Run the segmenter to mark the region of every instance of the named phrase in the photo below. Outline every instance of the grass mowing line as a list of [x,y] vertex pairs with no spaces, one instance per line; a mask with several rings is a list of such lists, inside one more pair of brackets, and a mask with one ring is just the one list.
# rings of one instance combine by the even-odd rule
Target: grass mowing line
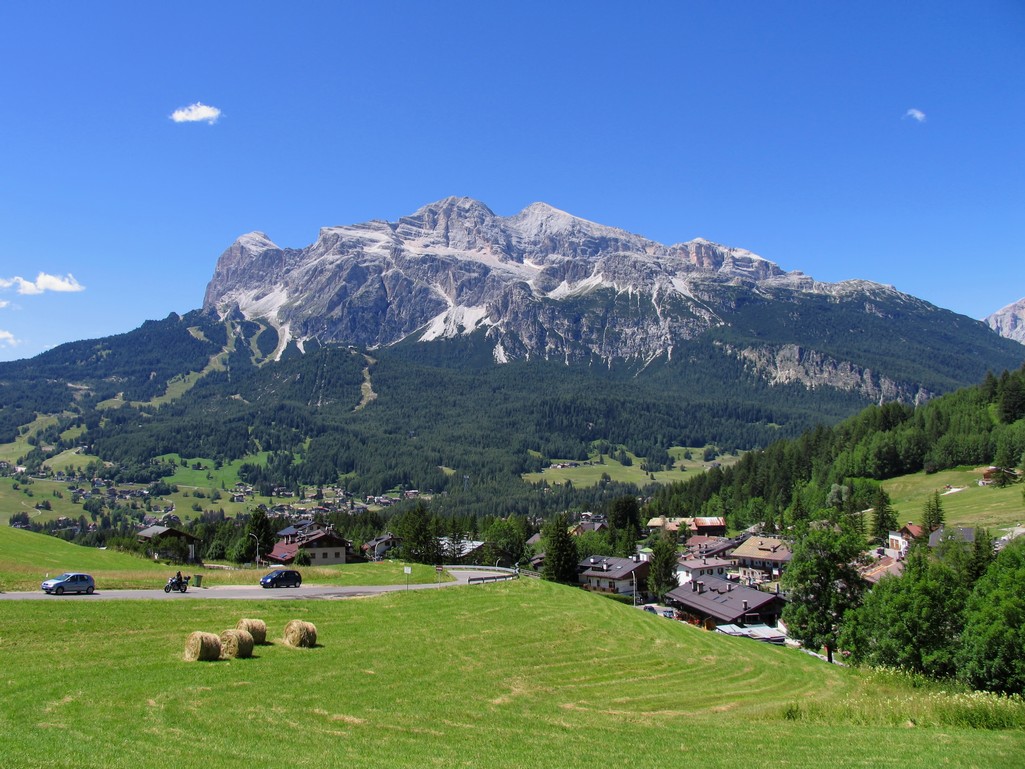
[[[871,702],[877,687],[906,699],[909,712],[923,716],[938,693],[832,666],[797,652],[706,633],[569,588],[526,580],[470,588],[390,594],[363,601],[303,602],[131,602],[106,604],[22,602],[4,606],[0,650],[5,661],[0,702],[0,751],[12,767],[195,767],[244,762],[258,766],[321,767],[357,762],[362,766],[587,767],[610,764],[727,767],[750,764],[752,756],[780,767],[917,766],[1018,766],[1025,743],[1023,727],[998,732],[954,726],[911,728],[878,722],[863,725],[844,712],[845,702]],[[253,659],[203,663],[182,662],[185,637],[193,630],[216,632],[233,625],[242,614],[264,618],[272,644],[257,647]],[[298,617],[318,627],[318,649],[296,650],[278,644],[285,622]],[[795,692],[816,691],[822,720]],[[777,680],[779,688],[749,687],[751,677]],[[133,631],[125,641],[113,642],[125,627]],[[647,676],[653,669],[667,676],[654,682]],[[537,622],[537,614],[560,621]]]

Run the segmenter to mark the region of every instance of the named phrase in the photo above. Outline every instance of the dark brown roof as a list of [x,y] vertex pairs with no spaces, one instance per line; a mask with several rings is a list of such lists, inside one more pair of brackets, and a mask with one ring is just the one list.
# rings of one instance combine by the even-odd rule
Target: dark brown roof
[[667,601],[698,614],[711,617],[719,621],[732,622],[742,620],[746,614],[757,613],[764,607],[774,602],[782,603],[782,598],[778,595],[735,584],[727,580],[715,578],[705,578],[696,582],[692,582],[670,591],[666,596]]
[[647,576],[649,565],[647,561],[635,561],[630,558],[624,558],[600,556],[593,556],[582,561],[579,565],[582,570],[580,578],[592,577],[618,580],[631,577],[631,573],[636,572],[637,579],[643,579]]

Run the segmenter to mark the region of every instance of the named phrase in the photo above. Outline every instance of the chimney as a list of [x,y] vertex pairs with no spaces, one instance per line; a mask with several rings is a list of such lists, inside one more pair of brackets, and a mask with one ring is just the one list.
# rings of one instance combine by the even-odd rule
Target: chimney
[[698,588],[698,592],[699,594],[704,592],[704,582],[700,580],[697,584]]
[[697,588],[697,582],[692,580],[691,582],[692,588],[692,592],[696,592]]
[[743,608],[744,612],[748,610],[749,603],[748,605],[748,600],[744,599],[742,603]]

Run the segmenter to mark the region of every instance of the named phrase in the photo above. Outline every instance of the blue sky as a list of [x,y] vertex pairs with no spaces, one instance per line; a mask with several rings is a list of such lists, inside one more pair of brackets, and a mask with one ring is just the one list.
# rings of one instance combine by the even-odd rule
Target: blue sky
[[828,281],[859,277],[884,283],[977,319],[1025,296],[1025,4],[1019,0],[960,2],[452,2],[5,3],[0,18],[0,361],[29,357],[60,343],[127,332],[144,321],[199,308],[218,256],[241,234],[258,229],[286,248],[313,243],[320,227],[399,217],[450,194],[478,198],[504,216],[538,201],[669,244],[700,237],[753,251],[783,266]]

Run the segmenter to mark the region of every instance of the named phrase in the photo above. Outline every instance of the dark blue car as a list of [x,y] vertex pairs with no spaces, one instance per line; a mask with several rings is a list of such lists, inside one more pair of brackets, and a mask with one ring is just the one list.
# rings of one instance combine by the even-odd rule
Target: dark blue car
[[261,578],[260,583],[263,588],[280,587],[300,587],[302,583],[302,579],[299,571],[280,569],[271,572]]

